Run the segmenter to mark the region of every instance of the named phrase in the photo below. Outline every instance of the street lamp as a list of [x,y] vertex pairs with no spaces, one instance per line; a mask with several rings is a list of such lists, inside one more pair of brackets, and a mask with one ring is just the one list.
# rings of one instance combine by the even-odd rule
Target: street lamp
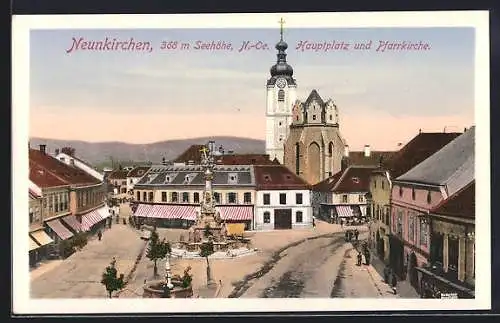
[[165,267],[166,271],[166,275],[165,279],[166,281],[166,285],[170,290],[174,287],[171,280],[172,276],[171,274],[170,259],[170,253],[168,253],[166,259]]

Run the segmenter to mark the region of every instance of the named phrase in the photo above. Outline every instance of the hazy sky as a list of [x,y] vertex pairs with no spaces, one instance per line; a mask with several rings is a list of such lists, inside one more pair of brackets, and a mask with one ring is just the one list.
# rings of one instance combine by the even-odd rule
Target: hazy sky
[[[269,76],[269,69],[276,61],[275,43],[279,40],[279,29],[174,29],[114,30],[37,30],[31,32],[30,117],[30,136],[95,141],[123,141],[133,143],[144,143],[172,139],[213,135],[230,135],[264,139],[265,125],[266,80]],[[304,100],[313,88],[325,99],[332,98],[339,108],[342,134],[353,149],[358,149],[369,143],[374,150],[395,149],[397,142],[405,142],[420,131],[443,131],[444,126],[451,130],[461,131],[474,123],[474,28],[462,28],[285,29],[284,39],[289,45],[287,58],[298,84],[298,98]],[[73,46],[73,37],[99,41],[106,37],[121,40],[150,41],[153,47],[152,52],[100,51],[66,51]],[[319,42],[364,42],[373,41],[371,50],[358,50],[319,52],[295,49],[300,41]],[[210,51],[192,50],[162,51],[160,47],[162,40],[194,44],[198,40],[232,43],[233,51]],[[429,44],[432,49],[425,51],[376,52],[379,41],[421,41]],[[245,40],[266,42],[270,49],[237,52]]]

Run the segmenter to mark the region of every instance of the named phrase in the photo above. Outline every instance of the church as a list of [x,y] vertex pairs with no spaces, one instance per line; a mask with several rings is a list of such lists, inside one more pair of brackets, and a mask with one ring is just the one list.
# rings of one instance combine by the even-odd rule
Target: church
[[266,152],[272,161],[274,158],[310,184],[315,184],[340,171],[346,144],[339,131],[338,108],[331,99],[323,100],[314,88],[304,102],[299,100],[296,93],[297,83],[293,76],[293,69],[286,60],[288,44],[283,40],[283,21],[281,21],[280,40],[276,45],[277,52],[277,62],[270,69],[271,76],[267,82],[266,133]]

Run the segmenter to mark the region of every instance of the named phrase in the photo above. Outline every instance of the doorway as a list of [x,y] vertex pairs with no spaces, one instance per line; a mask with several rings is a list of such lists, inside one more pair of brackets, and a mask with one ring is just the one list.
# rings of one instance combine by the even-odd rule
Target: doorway
[[276,209],[278,210],[274,210],[274,229],[291,229],[292,227],[292,210],[290,209]]

